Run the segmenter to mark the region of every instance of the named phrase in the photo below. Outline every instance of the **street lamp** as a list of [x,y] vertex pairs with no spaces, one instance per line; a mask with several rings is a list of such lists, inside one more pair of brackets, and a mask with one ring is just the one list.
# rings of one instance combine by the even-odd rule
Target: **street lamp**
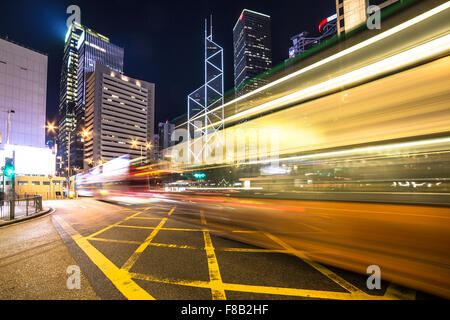
[[[146,142],[145,146],[146,150],[151,150],[152,146],[153,145],[149,142]],[[138,145],[140,146],[141,162],[142,165],[143,152],[143,149],[144,145],[142,144]],[[138,141],[136,140],[132,140],[132,148],[133,148],[137,147],[138,143]]]
[[57,146],[56,131],[57,127],[55,126],[53,122],[52,123],[48,122],[47,123],[46,128],[48,131],[48,132],[53,134],[55,150],[55,154],[57,155],[58,149],[57,151]]

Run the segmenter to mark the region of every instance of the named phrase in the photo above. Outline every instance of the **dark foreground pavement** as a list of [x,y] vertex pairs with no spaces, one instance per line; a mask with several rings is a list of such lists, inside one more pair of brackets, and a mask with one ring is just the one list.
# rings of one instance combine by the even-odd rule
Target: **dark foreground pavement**
[[67,267],[77,264],[60,238],[53,225],[51,216],[46,216],[0,228],[0,299],[5,300],[41,300],[72,299],[99,299],[85,276],[81,273],[81,290],[68,290],[66,284],[68,276]]
[[[281,241],[271,234],[253,234],[253,237],[265,237],[274,243],[271,249],[264,249],[221,237],[208,222],[203,212],[193,212],[192,208],[176,206],[166,203],[151,203],[129,206],[120,206],[88,199],[83,200],[51,201],[45,205],[57,209],[52,215],[29,222],[0,229],[0,295],[2,299],[118,299],[196,300],[225,299],[232,300],[249,299],[334,299],[343,300],[414,299],[429,296],[383,281],[380,290],[369,290],[366,285],[367,276],[349,272],[290,255]],[[67,266],[78,265],[82,271],[81,290],[68,290],[66,284],[68,277]],[[253,231],[236,228],[233,232],[244,234]]]

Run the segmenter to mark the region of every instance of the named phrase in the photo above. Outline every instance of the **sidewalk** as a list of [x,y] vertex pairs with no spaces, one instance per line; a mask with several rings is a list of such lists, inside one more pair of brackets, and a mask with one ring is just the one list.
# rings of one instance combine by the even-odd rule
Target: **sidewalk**
[[18,223],[24,221],[30,220],[47,214],[52,212],[53,209],[51,208],[46,208],[48,209],[44,209],[37,213],[30,215],[27,216],[23,214],[19,216],[16,215],[16,219],[12,220],[1,220],[0,218],[0,228],[4,226],[5,226]]
[[68,267],[77,264],[70,254],[67,248],[56,231],[51,220],[51,216],[45,216],[22,223],[6,226],[0,228],[0,300],[79,300],[94,300],[99,299],[85,276],[81,273],[81,290],[68,290],[66,284],[69,275],[66,271]]

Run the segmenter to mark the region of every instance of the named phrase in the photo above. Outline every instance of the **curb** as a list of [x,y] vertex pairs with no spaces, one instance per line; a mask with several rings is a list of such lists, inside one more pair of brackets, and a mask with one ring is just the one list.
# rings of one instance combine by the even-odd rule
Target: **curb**
[[18,223],[27,221],[41,217],[45,215],[53,213],[56,210],[52,208],[48,208],[50,209],[43,210],[38,213],[31,216],[24,217],[19,219],[16,219],[11,221],[1,222],[0,224],[0,228]]

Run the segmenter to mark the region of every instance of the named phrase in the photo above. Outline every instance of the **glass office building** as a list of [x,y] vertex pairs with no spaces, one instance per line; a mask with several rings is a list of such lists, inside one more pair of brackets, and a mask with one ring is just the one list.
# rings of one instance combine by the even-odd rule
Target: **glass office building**
[[258,79],[254,81],[248,81],[270,69],[272,65],[271,38],[270,21],[270,16],[246,9],[244,9],[241,14],[233,30],[234,58],[234,73],[236,97],[252,91],[267,83],[262,79]]
[[[82,138],[80,134],[84,127],[85,98],[86,92],[86,74],[95,70],[96,63],[100,63],[120,73],[123,73],[123,67],[124,49],[112,44],[108,38],[92,30],[74,22],[67,33],[66,38],[61,79],[60,105],[59,110],[59,148],[64,163],[64,167],[67,167],[70,151],[70,169],[83,168],[83,147]],[[74,174],[75,170],[70,173]]]

